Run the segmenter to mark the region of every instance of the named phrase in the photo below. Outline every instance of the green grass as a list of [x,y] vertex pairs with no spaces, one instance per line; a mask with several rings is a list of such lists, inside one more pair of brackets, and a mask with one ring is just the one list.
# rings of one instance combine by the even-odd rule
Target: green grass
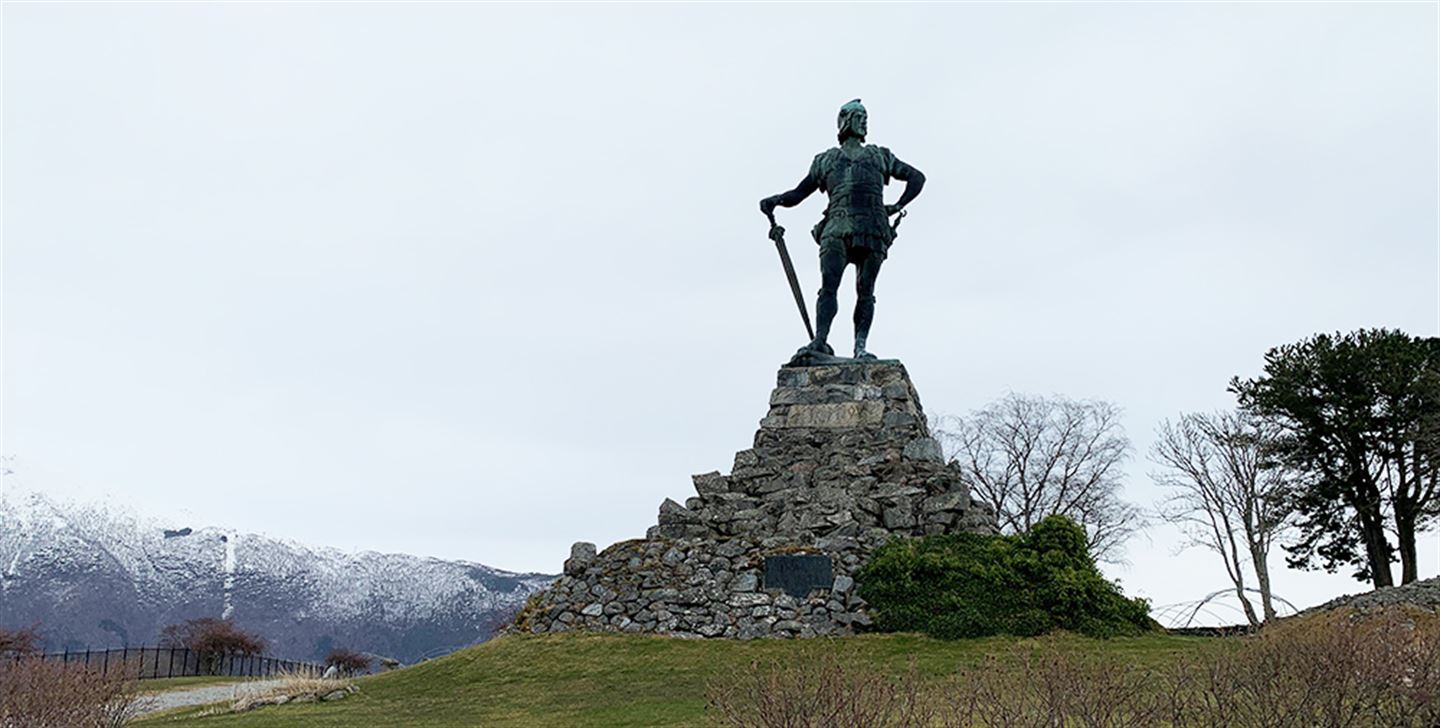
[[[139,722],[141,726],[311,727],[402,726],[417,728],[464,727],[705,726],[705,684],[714,677],[747,668],[754,661],[766,663],[811,659],[828,653],[881,670],[907,672],[912,661],[922,675],[937,677],[1029,641],[1003,637],[947,642],[913,635],[871,635],[842,639],[791,641],[684,640],[642,636],[567,634],[505,637],[421,665],[357,680],[361,692],[343,700],[321,704],[273,706],[242,714],[202,716],[203,709],[189,709]],[[1113,655],[1136,663],[1157,664],[1169,661],[1208,640],[1157,635],[1101,640],[1070,636],[1057,638],[1064,648]]]

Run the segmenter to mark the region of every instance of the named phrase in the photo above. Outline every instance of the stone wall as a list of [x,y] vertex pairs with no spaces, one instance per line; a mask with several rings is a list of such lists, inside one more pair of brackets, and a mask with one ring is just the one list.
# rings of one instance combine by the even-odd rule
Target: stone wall
[[[874,548],[895,537],[954,532],[995,532],[994,514],[985,504],[973,503],[958,470],[945,464],[938,443],[930,437],[918,396],[902,364],[895,361],[869,361],[810,367],[782,367],[752,448],[737,453],[730,475],[715,472],[693,476],[696,494],[681,504],[667,498],[645,539],[617,543],[597,554],[592,544],[577,543],[559,581],[533,598],[511,628],[536,633],[575,630],[642,632],[694,637],[812,636],[850,633],[869,624],[864,603],[855,592],[854,575]],[[831,573],[811,588],[766,584],[767,567],[777,581],[787,556],[820,554],[830,559]]]

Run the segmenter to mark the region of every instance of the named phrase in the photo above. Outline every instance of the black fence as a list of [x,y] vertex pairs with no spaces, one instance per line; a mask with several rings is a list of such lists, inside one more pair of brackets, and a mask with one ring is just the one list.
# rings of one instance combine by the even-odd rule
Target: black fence
[[1171,635],[1184,636],[1218,637],[1242,636],[1256,633],[1257,628],[1247,625],[1231,625],[1229,626],[1189,627],[1166,628],[1166,632]]
[[318,676],[326,669],[323,665],[256,655],[231,654],[227,655],[203,654],[184,648],[154,647],[138,647],[100,650],[70,651],[51,653],[33,653],[13,656],[15,661],[38,660],[53,661],[79,665],[106,674],[114,672],[138,679],[149,679],[194,676],[237,676],[264,677],[286,674]]

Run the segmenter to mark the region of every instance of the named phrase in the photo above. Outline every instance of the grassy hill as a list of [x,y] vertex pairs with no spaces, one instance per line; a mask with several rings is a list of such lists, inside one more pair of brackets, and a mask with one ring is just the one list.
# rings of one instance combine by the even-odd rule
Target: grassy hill
[[[253,728],[290,726],[403,726],[419,728],[494,726],[705,726],[706,682],[748,668],[755,662],[792,665],[831,655],[876,669],[905,674],[913,663],[918,673],[935,679],[978,662],[988,654],[1006,655],[1033,641],[1002,638],[944,641],[909,635],[871,635],[842,639],[794,641],[683,640],[644,636],[581,634],[504,637],[418,666],[358,680],[359,693],[343,700],[317,704],[272,706],[241,714],[202,716],[203,709],[190,709],[142,721],[140,726],[244,726]],[[1156,635],[1106,640],[1069,636],[1057,638],[1062,648],[1121,656],[1129,663],[1165,663],[1192,650],[1206,639]]]

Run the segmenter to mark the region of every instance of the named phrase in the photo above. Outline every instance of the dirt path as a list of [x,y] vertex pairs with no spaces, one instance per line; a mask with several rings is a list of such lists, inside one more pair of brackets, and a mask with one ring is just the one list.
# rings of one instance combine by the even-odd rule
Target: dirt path
[[231,701],[243,695],[264,691],[281,684],[283,680],[269,679],[197,687],[181,688],[145,696],[141,702],[141,715],[147,714],[175,708],[224,701]]

